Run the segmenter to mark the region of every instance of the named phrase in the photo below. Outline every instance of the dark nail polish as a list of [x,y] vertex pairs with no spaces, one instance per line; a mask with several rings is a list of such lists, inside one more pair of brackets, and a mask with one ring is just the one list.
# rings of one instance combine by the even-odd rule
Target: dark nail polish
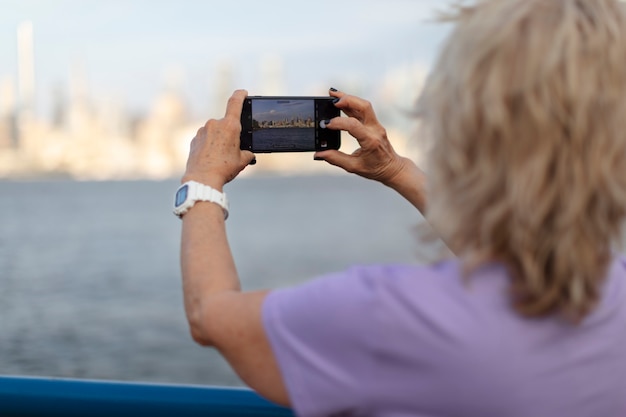
[[333,99],[332,102],[334,104],[338,103],[340,100],[340,98],[336,97],[338,98]]
[[338,90],[332,87],[328,90],[332,92],[337,92]]
[[325,119],[320,122],[320,126],[322,129],[326,129],[328,125],[330,122],[330,120],[329,119]]
[[316,156],[315,158],[314,156],[314,160],[317,161],[321,161],[325,160],[321,157]]
[[257,162],[256,157],[252,159],[249,163],[249,165],[255,165]]

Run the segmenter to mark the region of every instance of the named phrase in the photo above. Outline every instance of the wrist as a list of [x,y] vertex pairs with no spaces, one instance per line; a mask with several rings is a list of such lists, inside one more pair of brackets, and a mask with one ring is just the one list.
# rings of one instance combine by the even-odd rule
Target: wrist
[[396,189],[404,184],[406,180],[407,173],[411,171],[411,167],[412,161],[405,157],[398,156],[398,157],[394,164],[392,169],[388,171],[389,175],[381,182],[385,185],[393,189]]
[[426,176],[422,170],[409,158],[402,157],[402,167],[390,181],[384,184],[393,189],[404,197],[416,207],[420,212],[424,213],[426,208],[427,198],[426,192],[427,182]]

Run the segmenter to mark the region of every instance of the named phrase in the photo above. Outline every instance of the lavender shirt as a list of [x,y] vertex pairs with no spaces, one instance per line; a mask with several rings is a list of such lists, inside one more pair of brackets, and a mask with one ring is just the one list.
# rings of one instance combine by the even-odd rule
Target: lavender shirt
[[392,416],[537,417],[609,417],[626,416],[626,262],[619,257],[611,264],[599,307],[577,327],[554,318],[524,319],[512,310],[507,294],[509,277],[502,266],[490,265],[476,272],[468,282],[461,279],[459,261],[449,261],[428,267],[392,265],[388,266],[355,267],[346,272],[331,275],[294,288],[275,291],[268,296],[263,307],[263,322],[290,396],[293,409],[301,416],[356,415]]

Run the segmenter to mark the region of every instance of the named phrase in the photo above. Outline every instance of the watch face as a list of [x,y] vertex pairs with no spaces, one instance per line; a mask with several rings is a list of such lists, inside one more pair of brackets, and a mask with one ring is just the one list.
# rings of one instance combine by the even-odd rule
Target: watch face
[[176,195],[175,202],[175,206],[178,207],[186,201],[188,195],[188,191],[189,187],[187,184],[179,189]]

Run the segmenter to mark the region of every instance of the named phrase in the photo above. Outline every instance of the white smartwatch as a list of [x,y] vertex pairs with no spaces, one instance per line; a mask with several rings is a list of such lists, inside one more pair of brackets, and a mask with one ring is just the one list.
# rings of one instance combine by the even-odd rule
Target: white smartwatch
[[229,214],[228,208],[229,208],[227,198],[225,194],[209,186],[193,181],[188,181],[179,187],[175,195],[174,207],[173,212],[180,218],[189,211],[189,210],[196,202],[201,201],[211,202],[219,205],[223,209],[224,215],[224,219],[227,219]]

